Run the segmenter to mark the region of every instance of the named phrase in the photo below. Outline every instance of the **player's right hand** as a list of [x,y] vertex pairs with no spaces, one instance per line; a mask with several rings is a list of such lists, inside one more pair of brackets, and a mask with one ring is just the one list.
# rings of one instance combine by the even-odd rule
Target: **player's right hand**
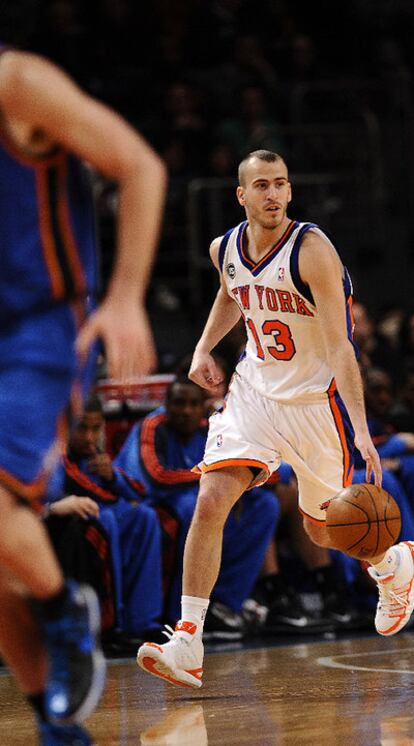
[[374,477],[374,482],[377,487],[381,487],[382,483],[382,470],[380,458],[369,434],[364,434],[355,437],[355,444],[366,463],[366,482],[369,483],[373,474]]
[[145,375],[153,371],[156,361],[155,347],[147,315],[144,307],[133,301],[109,295],[81,328],[77,341],[77,351],[81,359],[85,358],[93,342],[99,337],[103,342],[107,361],[108,377],[121,381],[127,381],[134,377]]
[[223,381],[223,376],[221,371],[213,357],[210,353],[199,351],[195,351],[193,358],[188,378],[198,385],[212,392],[217,392]]

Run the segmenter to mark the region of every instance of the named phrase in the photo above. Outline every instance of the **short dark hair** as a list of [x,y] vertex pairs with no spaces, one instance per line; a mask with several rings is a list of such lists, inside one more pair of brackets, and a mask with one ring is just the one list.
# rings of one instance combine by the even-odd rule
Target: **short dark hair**
[[190,380],[187,375],[183,372],[178,374],[170,384],[168,385],[165,398],[167,403],[171,400],[173,390],[176,385],[181,385],[192,386],[198,389],[201,393],[204,398],[206,392],[196,383]]
[[96,395],[91,395],[86,401],[83,408],[83,413],[94,412],[98,412],[103,414],[103,407],[100,398]]
[[263,149],[260,149],[255,151],[250,152],[240,163],[238,169],[238,173],[239,183],[241,186],[244,178],[244,173],[246,165],[251,159],[256,158],[260,160],[265,162],[272,163],[281,160],[285,164],[283,157],[279,154],[275,152]]

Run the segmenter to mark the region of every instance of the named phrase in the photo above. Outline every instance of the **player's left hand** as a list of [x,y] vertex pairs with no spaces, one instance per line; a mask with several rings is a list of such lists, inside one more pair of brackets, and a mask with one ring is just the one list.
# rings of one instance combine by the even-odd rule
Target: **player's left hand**
[[133,377],[146,375],[154,369],[156,362],[156,356],[154,343],[146,311],[138,302],[109,295],[89,318],[80,330],[76,345],[78,355],[84,360],[96,339],[100,338],[104,344],[109,377],[121,381],[127,381]]
[[106,453],[99,453],[90,458],[87,463],[88,469],[90,472],[102,478],[106,481],[112,481],[114,475],[113,472],[112,462],[110,456]]
[[375,447],[369,434],[360,435],[355,437],[355,444],[366,463],[366,482],[369,483],[371,479],[371,475],[374,475],[374,482],[377,487],[381,487],[382,483],[382,468],[379,455]]

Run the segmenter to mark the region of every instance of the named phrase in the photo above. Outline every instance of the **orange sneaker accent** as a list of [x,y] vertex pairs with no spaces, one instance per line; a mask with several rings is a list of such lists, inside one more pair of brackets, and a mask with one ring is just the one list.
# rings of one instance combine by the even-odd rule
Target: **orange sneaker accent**
[[191,635],[195,634],[197,630],[197,625],[191,622],[185,621],[178,621],[175,628],[175,631],[181,631],[186,632]]
[[151,647],[152,647],[158,650],[162,653],[164,652],[161,646],[155,643],[151,642],[144,643],[148,646]]
[[186,673],[187,673],[194,676],[201,681],[203,673],[203,668],[201,667],[202,668],[192,669],[194,670],[185,669]]
[[414,561],[414,547],[413,542],[407,541],[405,542],[401,542],[407,545],[410,550],[413,559]]
[[[142,660],[142,663],[144,667],[148,672],[165,680],[173,684],[186,688],[195,688],[188,684],[187,684],[167,674],[161,672],[157,670],[156,665],[157,661],[149,656],[145,656]],[[196,679],[201,677],[195,676]]]
[[[400,623],[404,618],[406,615],[404,611],[403,613],[397,616],[396,619],[395,623],[388,628],[383,632],[384,635],[388,635],[392,633],[393,631],[399,627]],[[414,577],[409,584],[408,588],[404,589],[404,593],[407,599],[408,599],[410,593],[412,588]]]

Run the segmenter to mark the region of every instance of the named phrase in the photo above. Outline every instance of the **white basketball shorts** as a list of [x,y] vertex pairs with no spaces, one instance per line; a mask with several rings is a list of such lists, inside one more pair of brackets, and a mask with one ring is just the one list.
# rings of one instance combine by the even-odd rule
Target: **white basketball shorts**
[[194,469],[204,472],[232,466],[246,465],[261,470],[252,482],[251,487],[264,483],[277,468],[282,460],[290,464],[296,473],[299,490],[299,508],[304,515],[318,523],[325,522],[325,512],[320,506],[352,482],[353,460],[353,430],[345,407],[333,383],[325,394],[310,402],[286,404],[262,396],[236,373],[233,378],[223,411],[212,414],[209,421],[209,432],[203,461]]

